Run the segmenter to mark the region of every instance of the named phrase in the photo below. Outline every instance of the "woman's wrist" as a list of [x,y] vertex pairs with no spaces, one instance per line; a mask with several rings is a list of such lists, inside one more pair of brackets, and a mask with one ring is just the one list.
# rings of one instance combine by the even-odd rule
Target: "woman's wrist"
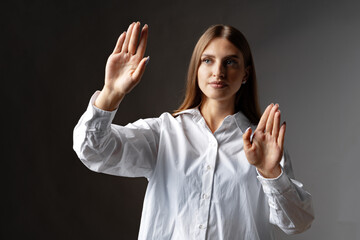
[[95,101],[95,103],[94,103],[97,108],[107,111],[112,111],[116,110],[121,102],[125,95],[125,94],[120,93],[113,91],[105,86],[104,86],[99,95]]
[[257,169],[260,174],[265,178],[278,178],[276,177],[280,176],[281,172],[282,172],[280,164],[273,169],[269,170],[265,170],[258,168]]

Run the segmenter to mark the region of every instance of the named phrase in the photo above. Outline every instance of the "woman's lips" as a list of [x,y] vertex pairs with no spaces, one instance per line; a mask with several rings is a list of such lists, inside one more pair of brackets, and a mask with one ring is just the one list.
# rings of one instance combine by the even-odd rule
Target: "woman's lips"
[[223,88],[227,86],[228,85],[224,82],[220,81],[214,81],[209,83],[211,87],[212,86],[214,88]]

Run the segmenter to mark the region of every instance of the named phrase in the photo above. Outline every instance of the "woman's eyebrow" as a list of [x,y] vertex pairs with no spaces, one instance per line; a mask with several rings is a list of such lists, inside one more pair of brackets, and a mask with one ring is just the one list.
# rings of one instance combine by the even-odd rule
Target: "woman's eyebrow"
[[203,54],[200,56],[205,57],[214,57],[214,55],[208,54]]
[[236,58],[240,59],[241,58],[237,55],[233,54],[234,55],[230,55],[223,57],[226,58]]
[[[236,58],[240,59],[240,57],[238,55],[234,54],[230,55],[228,55],[222,58]],[[202,57],[210,57],[214,58],[216,56],[209,54],[202,54]]]

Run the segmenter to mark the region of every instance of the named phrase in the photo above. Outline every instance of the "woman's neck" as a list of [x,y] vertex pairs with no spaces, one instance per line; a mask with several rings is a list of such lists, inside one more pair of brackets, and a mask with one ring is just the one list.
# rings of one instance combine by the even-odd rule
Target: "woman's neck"
[[234,104],[231,102],[227,101],[221,102],[222,101],[206,100],[200,107],[200,111],[207,124],[213,134],[218,128],[219,128],[223,121],[226,116],[234,114]]

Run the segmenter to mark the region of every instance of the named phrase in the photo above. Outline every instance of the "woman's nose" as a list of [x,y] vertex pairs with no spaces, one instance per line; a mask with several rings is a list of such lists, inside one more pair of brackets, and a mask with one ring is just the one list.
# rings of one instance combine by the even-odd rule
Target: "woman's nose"
[[226,71],[224,66],[220,63],[216,63],[215,65],[214,63],[213,73],[213,77],[220,78],[220,79],[225,78]]

